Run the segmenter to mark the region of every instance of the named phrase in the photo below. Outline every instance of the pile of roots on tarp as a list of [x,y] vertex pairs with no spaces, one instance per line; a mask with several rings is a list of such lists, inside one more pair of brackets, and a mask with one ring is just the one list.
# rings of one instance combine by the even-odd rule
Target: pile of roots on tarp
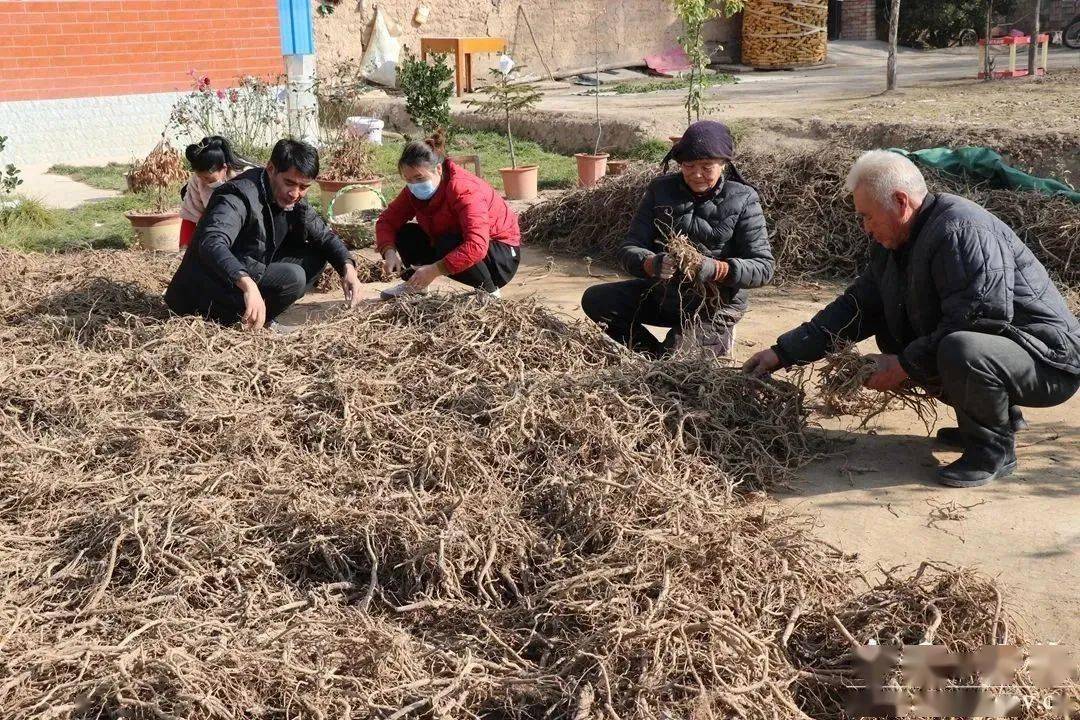
[[[851,200],[844,188],[845,176],[859,153],[851,149],[835,148],[824,151],[741,152],[738,164],[741,174],[758,189],[767,221],[779,280],[854,277],[865,260],[870,241],[861,229]],[[638,165],[624,175],[606,178],[598,186],[570,191],[526,210],[520,220],[527,242],[550,245],[556,251],[589,256],[599,260],[614,261],[619,244],[626,238],[632,217],[649,183],[659,172],[656,166]],[[986,207],[1016,231],[1068,294],[1080,290],[1080,205],[1060,196],[1054,197],[1028,191],[993,189],[942,176],[929,169],[925,173],[932,191],[960,194]]]
[[[763,494],[814,453],[800,389],[686,357],[651,363],[610,344],[591,326],[568,322],[533,304],[497,302],[483,296],[430,296],[347,311],[289,334],[245,332],[167,315],[159,300],[170,266],[140,254],[91,254],[54,258],[2,253],[0,261],[0,702],[7,720],[47,718],[483,718],[841,717],[845,685],[856,681],[849,656],[852,642],[889,644],[934,641],[959,650],[1020,639],[993,583],[963,570],[927,567],[866,581],[846,557],[813,536],[808,519],[778,509]],[[1040,692],[1024,682],[1022,717],[1046,716]]]

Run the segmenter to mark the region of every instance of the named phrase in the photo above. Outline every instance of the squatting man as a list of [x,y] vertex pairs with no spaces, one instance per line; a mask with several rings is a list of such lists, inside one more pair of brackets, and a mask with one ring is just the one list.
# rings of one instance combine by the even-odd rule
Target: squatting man
[[744,365],[746,371],[760,375],[793,365],[818,361],[841,341],[860,341],[874,335],[882,354],[872,356],[878,369],[865,386],[878,391],[891,391],[910,381],[925,387],[955,409],[959,427],[940,429],[938,441],[964,449],[960,458],[938,471],[941,483],[954,487],[975,487],[1012,473],[1017,465],[1014,447],[1015,432],[1026,426],[1018,406],[1047,407],[1067,402],[1080,386],[1080,325],[1041,263],[1009,227],[981,206],[955,195],[929,193],[923,175],[909,159],[891,152],[876,149],[858,158],[846,181],[864,228],[875,242],[867,268],[841,295],[805,323],[781,335],[771,348],[754,354]]

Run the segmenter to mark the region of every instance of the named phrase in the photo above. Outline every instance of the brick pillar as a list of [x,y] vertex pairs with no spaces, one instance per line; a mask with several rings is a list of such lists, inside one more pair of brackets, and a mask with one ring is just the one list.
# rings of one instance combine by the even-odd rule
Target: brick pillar
[[877,40],[875,15],[876,7],[876,0],[843,0],[841,20],[841,40]]

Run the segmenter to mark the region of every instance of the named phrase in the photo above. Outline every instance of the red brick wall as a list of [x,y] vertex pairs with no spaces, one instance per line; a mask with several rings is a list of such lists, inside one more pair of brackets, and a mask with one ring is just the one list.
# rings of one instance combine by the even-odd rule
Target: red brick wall
[[187,90],[190,86],[189,70],[210,76],[214,87],[227,87],[242,75],[277,76],[283,72],[276,0],[98,0],[80,1],[0,0],[0,101],[102,96]]
[[841,40],[876,40],[876,0],[844,0],[842,7],[841,24]]

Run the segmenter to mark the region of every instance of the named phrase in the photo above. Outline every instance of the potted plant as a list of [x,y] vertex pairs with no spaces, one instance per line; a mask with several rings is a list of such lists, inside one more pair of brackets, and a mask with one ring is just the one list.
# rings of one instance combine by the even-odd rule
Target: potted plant
[[327,153],[328,160],[322,169],[318,180],[323,206],[329,214],[338,215],[380,207],[381,179],[374,173],[374,154],[372,144],[364,137],[345,137],[330,147]]
[[133,192],[152,192],[153,204],[149,207],[124,213],[132,225],[140,246],[145,250],[178,252],[181,220],[172,191],[188,177],[188,172],[180,153],[163,138],[143,160],[134,162],[127,182]]
[[[594,48],[594,60],[596,85],[594,90],[596,135],[593,153],[576,153],[575,157],[578,171],[579,187],[592,187],[607,173],[608,153],[600,153],[600,142],[602,134],[602,127],[599,114],[600,80],[599,75],[599,50],[597,44]],[[594,39],[598,38],[598,33],[594,33]]]
[[467,101],[467,105],[482,115],[504,119],[511,163],[511,168],[500,168],[506,197],[512,200],[525,200],[537,197],[538,175],[538,165],[518,166],[511,129],[511,119],[514,115],[525,112],[535,107],[543,96],[532,84],[510,84],[513,63],[506,57],[499,67],[490,71],[494,82],[478,91],[485,99]]

